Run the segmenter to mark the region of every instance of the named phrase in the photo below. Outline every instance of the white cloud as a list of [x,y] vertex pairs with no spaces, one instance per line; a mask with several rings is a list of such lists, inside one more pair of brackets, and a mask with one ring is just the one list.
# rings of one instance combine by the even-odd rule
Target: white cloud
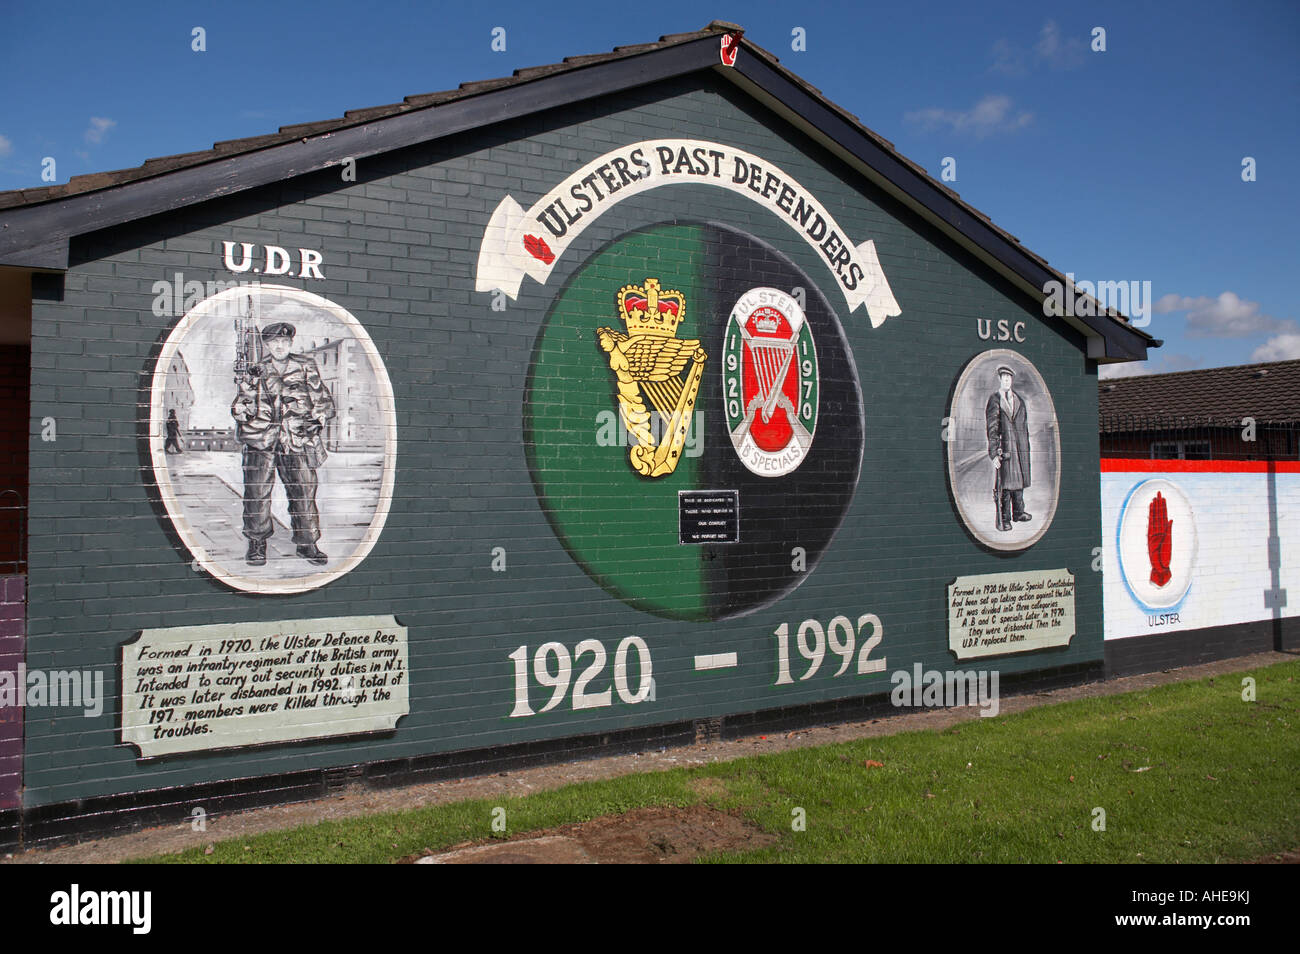
[[930,108],[904,114],[905,121],[919,125],[928,130],[947,126],[955,133],[970,133],[981,138],[996,132],[1012,131],[1029,125],[1033,120],[1033,114],[1029,112],[1016,112],[1009,97],[1002,95],[987,95],[968,110],[947,110],[939,108]]
[[1065,70],[1074,68],[1082,64],[1087,50],[1087,45],[1079,37],[1070,37],[1063,40],[1060,29],[1055,21],[1049,20],[1043,27],[1034,48],[1038,61],[1047,63],[1051,68]]
[[1009,76],[1022,76],[1027,72],[1026,57],[1022,49],[1012,44],[1006,38],[1001,38],[994,43],[992,50],[994,61],[989,71]]
[[1099,366],[1099,378],[1104,380],[1192,370],[1201,364],[1201,359],[1184,354],[1169,354],[1150,358],[1143,362],[1131,362],[1119,364],[1104,364]]
[[0,157],[5,157],[13,153],[13,149],[12,141],[8,138],[0,134]]
[[1258,334],[1300,332],[1300,326],[1294,319],[1280,319],[1261,313],[1259,303],[1245,300],[1229,290],[1214,298],[1203,296],[1194,298],[1172,294],[1163,295],[1154,305],[1154,312],[1161,314],[1186,311],[1187,337],[1246,337]]
[[1261,363],[1300,359],[1300,334],[1294,333],[1289,333],[1271,337],[1262,345],[1255,349],[1250,358],[1250,363]]
[[988,71],[1014,77],[1020,77],[1029,73],[1031,65],[1035,67],[1044,65],[1057,70],[1068,70],[1081,66],[1085,61],[1089,46],[1082,38],[1075,36],[1063,37],[1060,27],[1054,20],[1048,20],[1042,28],[1031,52],[1003,37],[995,41],[991,50],[993,62]]
[[90,118],[90,125],[85,132],[84,135],[86,141],[95,144],[101,144],[109,130],[117,124],[115,120],[109,118],[97,117]]

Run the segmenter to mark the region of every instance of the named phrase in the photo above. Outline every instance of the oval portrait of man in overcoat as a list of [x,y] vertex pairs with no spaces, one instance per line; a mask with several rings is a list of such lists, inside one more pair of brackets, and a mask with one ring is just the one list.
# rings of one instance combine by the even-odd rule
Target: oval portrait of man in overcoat
[[949,485],[954,504],[966,528],[979,542],[993,549],[1010,551],[1026,549],[1040,539],[1050,526],[1057,508],[1060,478],[1060,444],[1057,417],[1048,386],[1030,360],[1010,349],[994,349],[977,354],[964,368],[955,385],[949,412],[947,454]]
[[382,360],[362,324],[344,308],[318,295],[285,286],[252,285],[225,289],[199,302],[178,322],[164,344],[153,375],[148,440],[157,489],[178,537],[202,569],[229,586],[254,593],[294,593],[316,589],[349,572],[368,555],[383,528],[392,497],[396,458],[394,393]]

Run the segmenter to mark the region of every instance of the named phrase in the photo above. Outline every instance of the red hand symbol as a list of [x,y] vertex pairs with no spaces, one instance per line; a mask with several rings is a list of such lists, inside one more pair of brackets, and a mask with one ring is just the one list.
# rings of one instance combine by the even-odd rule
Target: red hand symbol
[[1172,521],[1167,518],[1167,502],[1159,492],[1149,505],[1148,533],[1148,552],[1151,565],[1150,581],[1158,586],[1163,586],[1168,583],[1172,576],[1169,566],[1172,553]]
[[549,265],[556,259],[554,254],[544,239],[531,235],[525,235],[523,242],[525,248],[528,253],[545,264]]

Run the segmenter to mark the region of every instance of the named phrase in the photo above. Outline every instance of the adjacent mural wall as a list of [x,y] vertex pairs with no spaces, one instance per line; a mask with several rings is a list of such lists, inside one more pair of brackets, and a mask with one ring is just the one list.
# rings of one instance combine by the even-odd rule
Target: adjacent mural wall
[[1300,615],[1300,521],[1300,464],[1294,461],[1167,461],[1103,459],[1101,485],[1106,640],[1124,640],[1291,618]]

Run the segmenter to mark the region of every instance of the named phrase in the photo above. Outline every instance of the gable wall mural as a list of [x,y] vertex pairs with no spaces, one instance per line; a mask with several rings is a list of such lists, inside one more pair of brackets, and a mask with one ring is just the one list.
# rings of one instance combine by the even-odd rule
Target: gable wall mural
[[897,672],[975,668],[1019,674],[1101,664],[1101,575],[1090,568],[1098,538],[1096,378],[1079,337],[791,127],[722,82],[698,76],[358,162],[355,183],[323,172],[75,240],[62,300],[37,300],[33,314],[33,415],[58,420],[58,441],[34,440],[28,665],[102,672],[107,702],[101,716],[58,711],[26,723],[25,799],[30,806],[170,786],[466,750],[891,693]]

